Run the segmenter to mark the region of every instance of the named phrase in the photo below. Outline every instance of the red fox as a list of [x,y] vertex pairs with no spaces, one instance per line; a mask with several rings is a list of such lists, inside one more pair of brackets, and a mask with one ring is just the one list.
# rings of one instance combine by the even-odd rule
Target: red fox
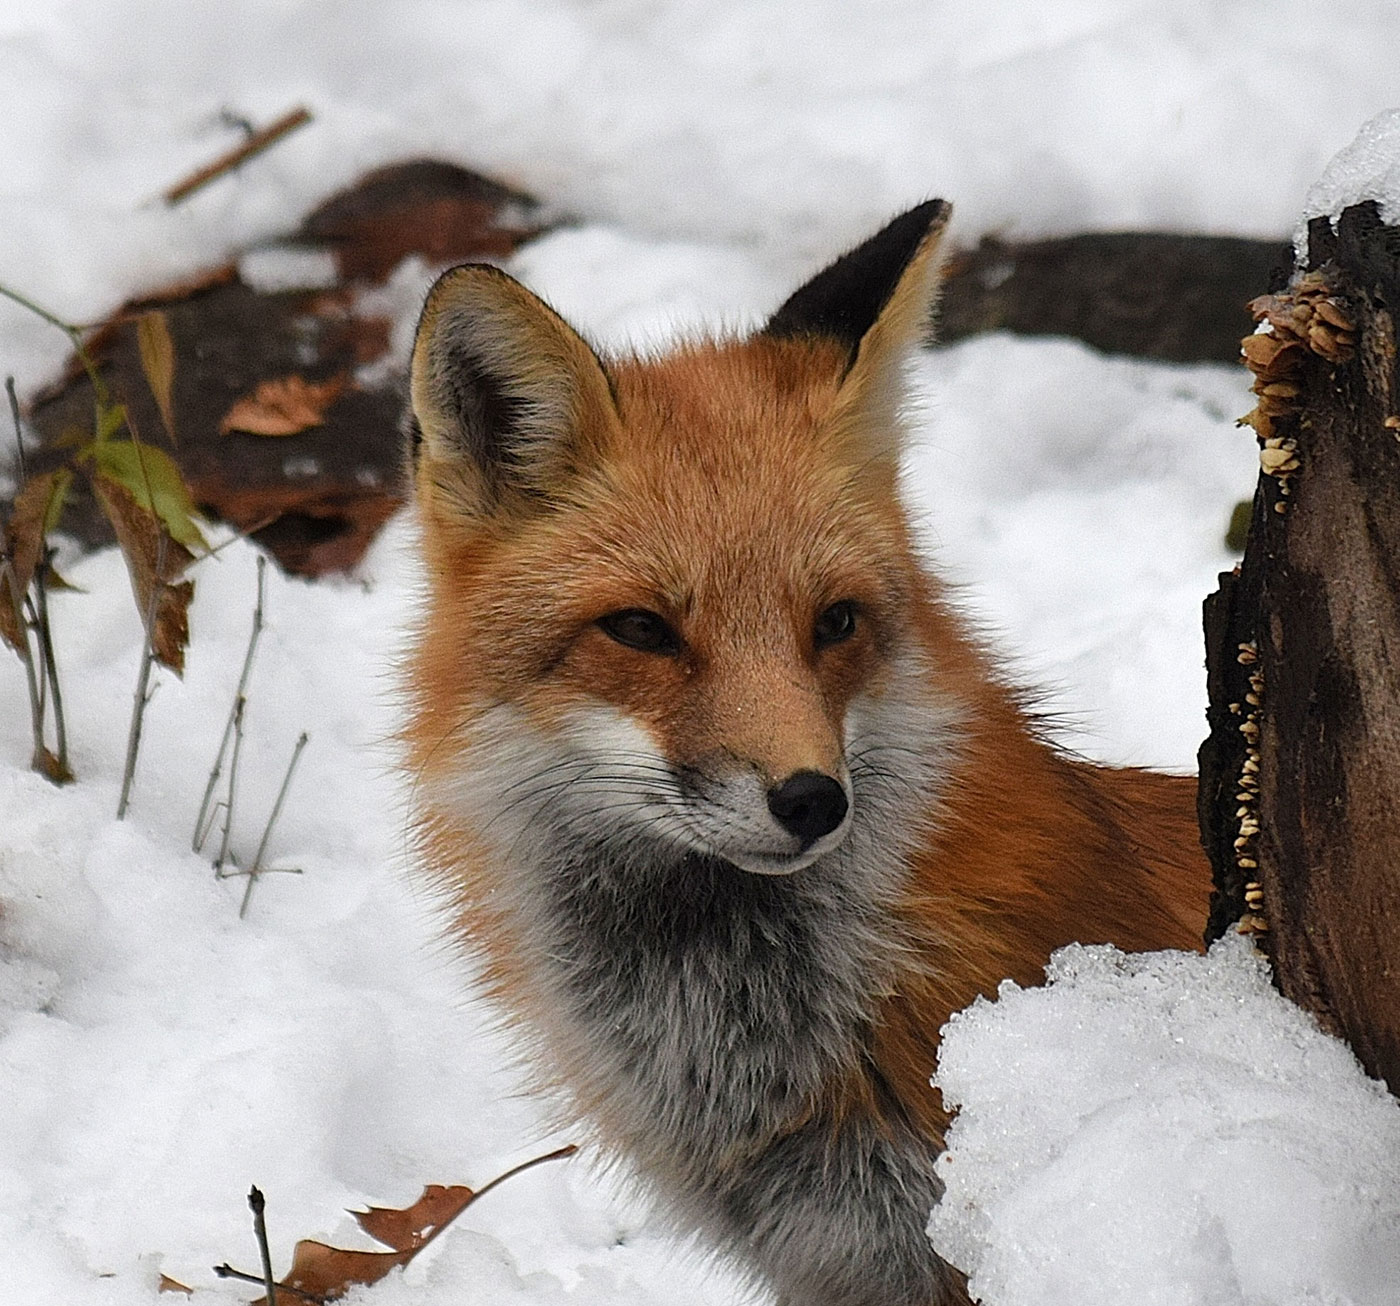
[[1035,984],[1052,949],[1075,940],[1139,949],[1200,947],[1210,887],[1189,778],[1094,766],[1056,752],[917,558],[898,491],[907,355],[923,335],[936,295],[947,204],[916,206],[805,284],[752,336],[687,343],[663,357],[602,357],[535,295],[490,265],[454,267],[431,289],[419,326],[411,367],[415,490],[427,567],[427,611],[408,666],[408,747],[422,856],[539,1069],[607,1148],[624,1156],[670,1212],[791,1306],[934,1306],[967,1301],[961,1276],[937,1257],[925,1235],[947,1117],[930,1080],[943,1023],[1004,978]]

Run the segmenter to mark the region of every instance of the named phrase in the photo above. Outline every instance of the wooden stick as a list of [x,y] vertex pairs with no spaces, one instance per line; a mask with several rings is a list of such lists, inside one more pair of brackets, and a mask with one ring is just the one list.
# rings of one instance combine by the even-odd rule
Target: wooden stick
[[277,142],[289,133],[311,121],[313,115],[303,106],[298,106],[283,115],[267,126],[255,132],[238,146],[188,176],[164,192],[163,199],[167,206],[175,206],[210,182],[233,170],[249,159]]

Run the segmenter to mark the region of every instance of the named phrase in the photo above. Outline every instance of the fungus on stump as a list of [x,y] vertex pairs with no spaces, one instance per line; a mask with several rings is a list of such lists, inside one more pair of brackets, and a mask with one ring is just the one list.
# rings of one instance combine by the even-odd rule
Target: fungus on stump
[[1273,963],[1278,988],[1349,1042],[1368,1071],[1400,1092],[1400,390],[1395,329],[1400,312],[1400,229],[1383,225],[1374,202],[1347,207],[1334,229],[1326,217],[1310,223],[1307,260],[1284,289],[1251,305],[1272,330],[1244,341],[1260,404],[1246,419],[1260,439],[1261,471],[1243,563],[1205,603],[1210,733],[1200,751],[1202,831],[1216,875],[1209,938],[1235,927],[1252,932]]

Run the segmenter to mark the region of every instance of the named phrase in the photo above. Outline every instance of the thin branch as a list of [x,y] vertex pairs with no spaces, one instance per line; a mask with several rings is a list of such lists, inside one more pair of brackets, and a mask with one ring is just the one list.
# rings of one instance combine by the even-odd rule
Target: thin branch
[[134,697],[117,819],[123,819],[128,808],[139,749],[145,708],[150,699],[149,684],[154,658],[154,637],[157,609],[164,587],[166,537],[163,532],[158,539],[154,576],[144,619],[144,638],[142,655]]
[[0,556],[0,588],[9,595],[22,647],[16,650],[25,666],[31,709],[31,723],[34,745],[33,769],[46,773],[41,761],[46,749],[44,743],[44,707],[28,636],[29,624],[25,616],[17,579],[10,558]]
[[230,842],[236,795],[236,789],[243,737],[243,720],[247,699],[241,695],[235,701],[233,717],[233,739],[229,770],[227,795],[222,804],[224,811],[224,819],[219,850],[214,865],[216,876],[221,878],[225,875],[224,868],[230,858]]
[[[492,1180],[474,1193],[473,1202],[479,1199],[494,1188],[512,1178],[536,1166],[571,1156],[578,1150],[578,1144],[569,1144],[549,1153],[533,1158],[517,1165]],[[425,1240],[424,1245],[435,1235],[436,1231]]]
[[274,826],[280,814],[296,765],[309,739],[308,735],[304,730],[298,739],[251,865],[247,871],[248,879],[239,913],[240,919],[244,918],[257,877],[264,872],[262,860]]
[[[261,1277],[237,1270],[226,1263],[213,1267],[213,1272],[217,1277],[237,1280],[262,1286],[266,1281]],[[301,1289],[285,1283],[281,1283],[277,1285],[284,1292],[290,1293],[315,1306],[325,1306],[330,1299]]]
[[[66,728],[47,604],[47,578],[51,557],[41,522],[39,557],[31,582],[32,627],[35,631],[42,667],[37,706],[39,729],[36,743],[47,759],[49,755],[43,743],[43,722],[46,716],[47,690],[52,693],[56,746],[56,774],[49,777],[59,783],[72,778],[68,762]],[[13,425],[20,483],[28,478],[20,409],[13,376],[7,376],[6,388]],[[15,578],[12,571],[9,585],[12,589]],[[21,630],[27,629],[22,621]]]
[[283,514],[280,509],[247,527],[238,528],[236,532],[218,544],[208,549],[202,554],[201,558],[214,557],[230,546],[248,538],[265,529],[279,520]]
[[94,394],[99,407],[105,406],[109,399],[106,387],[99,374],[95,363],[83,342],[84,327],[63,320],[25,296],[0,283],[0,296],[8,299],[66,333],[80,362],[94,387]]
[[273,145],[292,131],[311,121],[311,113],[303,106],[299,106],[249,136],[246,140],[207,165],[197,170],[164,192],[163,198],[167,206],[175,206],[207,184],[231,171],[252,157]]
[[248,1201],[253,1212],[255,1237],[258,1244],[263,1271],[268,1306],[277,1306],[276,1286],[273,1276],[265,1220],[265,1198],[261,1191],[254,1185],[250,1190]]
[[36,567],[33,583],[35,599],[36,631],[43,664],[44,676],[50,690],[53,712],[57,758],[61,775],[70,776],[65,719],[49,617],[46,578],[49,567],[50,554],[46,540],[41,538],[42,555]]
[[204,793],[197,817],[192,845],[193,851],[200,852],[213,825],[215,807],[211,808],[212,799],[240,710],[239,704],[244,699],[256,649],[263,625],[265,558],[260,554],[257,560],[257,595],[253,615],[253,623],[234,699]]
[[21,414],[13,376],[6,376],[6,387],[15,435],[19,480],[22,484],[27,478],[26,458],[22,434]]

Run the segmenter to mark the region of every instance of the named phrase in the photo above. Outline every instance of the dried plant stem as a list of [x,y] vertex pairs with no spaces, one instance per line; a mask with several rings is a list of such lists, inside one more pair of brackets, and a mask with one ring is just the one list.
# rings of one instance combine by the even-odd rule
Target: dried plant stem
[[61,775],[69,776],[66,724],[49,618],[46,577],[49,566],[47,544],[43,541],[44,555],[36,568],[34,580],[34,605],[36,621],[35,628],[42,657],[44,676],[48,686],[52,703],[57,760]]
[[[213,1273],[218,1277],[266,1286],[264,1278],[235,1269],[226,1263],[213,1267]],[[316,1306],[325,1306],[328,1298],[283,1283],[277,1286],[285,1293],[290,1293],[304,1301],[312,1303]]]
[[262,860],[274,826],[280,814],[296,765],[309,739],[308,735],[304,730],[298,739],[252,862],[246,873],[248,878],[239,912],[240,919],[244,918],[256,880],[267,869],[284,871],[288,873],[301,873],[297,868],[263,868]]
[[[72,778],[68,762],[66,726],[49,619],[46,581],[50,557],[46,539],[41,534],[39,559],[30,583],[30,594],[26,596],[18,593],[18,579],[9,563],[5,560],[4,587],[10,594],[17,626],[24,648],[18,651],[25,664],[31,703],[31,714],[35,749],[32,766],[58,785]],[[13,425],[20,482],[24,482],[27,472],[20,411],[13,375],[6,378],[6,388]],[[50,752],[45,742],[45,724],[50,697],[53,705],[55,752]],[[34,655],[29,646],[28,632],[35,631],[40,666],[36,669]]]
[[44,705],[41,689],[27,635],[28,625],[14,570],[8,557],[0,557],[0,585],[9,596],[17,626],[21,634],[21,647],[17,651],[25,667],[31,710],[31,722],[35,751],[33,762],[34,769],[42,771],[41,759],[44,752]]
[[26,458],[23,441],[20,409],[13,376],[6,376],[6,388],[16,440],[17,464],[21,484],[27,477]]
[[[215,812],[220,804],[213,804],[213,796],[222,772],[224,759],[235,731],[241,723],[241,714],[256,649],[263,626],[263,610],[265,574],[265,558],[259,554],[257,561],[257,591],[252,627],[233,702],[207,783],[197,817],[192,843],[193,851],[200,852],[212,828]],[[233,780],[231,776],[229,802],[231,803]]]
[[578,1149],[578,1144],[569,1144],[548,1153],[528,1160],[515,1166],[495,1178],[476,1191],[472,1200],[476,1201],[494,1188],[514,1177],[539,1165],[572,1156]]
[[174,206],[210,182],[231,171],[258,153],[266,149],[297,128],[311,121],[311,113],[303,106],[297,106],[265,127],[252,133],[245,141],[209,164],[199,169],[166,191],[163,197],[167,206]]
[[64,332],[68,337],[75,353],[93,385],[95,398],[100,410],[109,403],[109,394],[94,361],[83,343],[84,327],[63,320],[25,296],[0,283],[0,297],[6,298]]
[[223,823],[219,849],[214,865],[216,875],[222,878],[225,874],[224,868],[230,860],[230,846],[233,818],[236,800],[236,791],[243,736],[243,721],[246,705],[246,698],[240,694],[234,703],[232,734],[232,749],[230,758],[227,793],[221,804],[223,808]]
[[261,1191],[254,1185],[250,1190],[248,1201],[253,1213],[255,1237],[258,1244],[262,1266],[268,1306],[276,1306],[276,1286],[273,1276],[265,1220],[265,1198]]
[[155,658],[154,641],[156,614],[165,583],[166,537],[162,533],[157,546],[155,570],[144,620],[144,642],[134,697],[117,819],[123,819],[128,808],[140,745],[145,709],[151,698],[150,677]]

